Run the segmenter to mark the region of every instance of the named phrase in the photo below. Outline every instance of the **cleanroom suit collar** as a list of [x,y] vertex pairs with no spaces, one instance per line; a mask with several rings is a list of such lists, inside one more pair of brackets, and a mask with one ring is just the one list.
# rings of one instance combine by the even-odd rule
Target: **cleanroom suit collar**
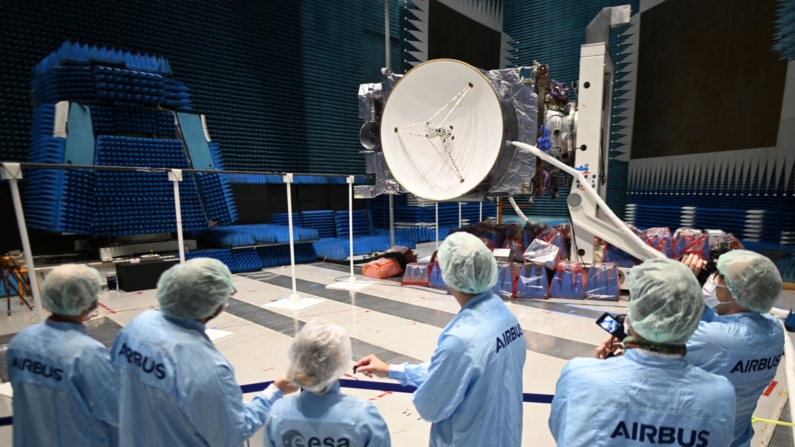
[[469,309],[475,306],[479,303],[484,301],[491,297],[494,293],[490,290],[487,291],[475,296],[462,306],[460,313],[466,309]]
[[686,367],[689,363],[683,357],[659,356],[641,349],[636,349],[632,348],[625,351],[624,357],[634,362],[644,366],[663,369],[681,369]]
[[169,321],[183,328],[196,331],[206,338],[209,339],[205,332],[206,328],[205,324],[193,319],[185,318],[170,317],[163,314],[164,318]]
[[66,331],[69,330],[76,330],[86,335],[86,328],[81,324],[72,321],[68,321],[62,320],[56,318],[50,317],[45,322],[46,325],[54,329]]

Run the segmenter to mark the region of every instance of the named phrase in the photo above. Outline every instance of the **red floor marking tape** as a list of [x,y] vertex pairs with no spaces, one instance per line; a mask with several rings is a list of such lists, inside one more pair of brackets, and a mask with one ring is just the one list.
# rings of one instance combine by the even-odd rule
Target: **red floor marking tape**
[[140,309],[137,307],[133,308],[131,308],[121,309],[114,312],[114,313],[118,313],[128,311]]
[[763,395],[767,397],[770,396],[770,395],[775,388],[778,382],[777,381],[773,381],[767,388],[763,394]]
[[116,312],[109,307],[101,303],[99,303],[99,305],[108,311],[112,314],[116,314]]

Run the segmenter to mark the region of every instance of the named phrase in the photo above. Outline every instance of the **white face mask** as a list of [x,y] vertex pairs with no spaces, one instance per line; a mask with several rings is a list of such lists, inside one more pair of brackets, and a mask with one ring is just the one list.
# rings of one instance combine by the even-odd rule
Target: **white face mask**
[[718,299],[716,294],[718,283],[716,275],[711,275],[707,280],[702,289],[703,298],[705,303],[709,308],[714,310],[718,305],[723,304]]

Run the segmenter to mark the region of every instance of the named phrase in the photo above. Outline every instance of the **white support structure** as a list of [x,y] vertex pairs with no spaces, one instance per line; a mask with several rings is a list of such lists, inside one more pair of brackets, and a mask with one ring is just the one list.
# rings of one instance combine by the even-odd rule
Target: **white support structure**
[[[613,67],[606,43],[600,42],[581,46],[578,98],[577,136],[575,146],[575,169],[581,173],[583,178],[580,182],[587,182],[603,201],[606,196],[606,183],[602,183],[607,177],[612,98]],[[586,266],[592,264],[594,248],[594,236],[601,236],[578,226],[575,230],[573,244],[579,253],[579,257]],[[578,194],[582,185],[577,183],[571,190],[570,194]],[[604,217],[603,210],[598,208],[594,210],[594,217]]]
[[354,272],[354,236],[353,213],[353,192],[354,176],[348,176],[347,181],[349,188],[349,238],[350,250],[349,254],[350,262],[350,271],[351,275],[348,281],[352,284],[356,284],[356,280]]
[[179,182],[183,180],[182,169],[173,169],[168,172],[168,179],[172,182],[174,191],[175,210],[178,242],[180,264],[185,262],[185,253],[183,235],[183,230],[181,216],[181,206],[179,186]]
[[439,246],[439,225],[438,206],[438,202],[436,202],[435,205],[435,218],[436,238],[436,249],[438,252]]
[[[350,266],[350,276],[348,281],[342,281],[333,283],[326,286],[326,288],[334,289],[353,290],[359,290],[373,285],[373,283],[363,282],[357,282],[354,271],[354,247],[353,214],[353,187],[355,179],[355,176],[350,176],[346,179],[349,186],[349,238],[350,250],[349,254]],[[390,195],[390,202],[392,197],[391,195]]]
[[[390,25],[390,5],[389,0],[384,0],[385,22],[385,68],[390,71],[391,67],[391,47],[390,42],[391,38]],[[391,204],[391,194],[390,196],[390,206]],[[393,246],[395,241],[392,241]]]
[[395,234],[394,211],[394,205],[393,194],[389,194],[389,217],[390,239],[390,246],[395,246]]
[[295,268],[294,228],[293,223],[292,208],[291,189],[293,181],[293,174],[288,173],[283,178],[286,185],[287,197],[289,237],[290,254],[291,264],[292,292],[290,299],[292,304],[297,304],[300,300],[300,296],[297,291],[296,275]]
[[483,220],[483,204],[484,203],[480,202],[479,207],[479,222],[482,222]]
[[1,178],[9,181],[16,217],[24,254],[35,310],[37,314],[37,319],[39,323],[44,322],[45,316],[41,301],[35,267],[34,263],[23,210],[17,181],[23,178],[21,167],[19,163],[3,163],[0,167]]
[[458,204],[458,226],[459,228],[463,227],[462,222],[462,204],[460,201]]
[[321,298],[301,297],[297,290],[297,285],[295,263],[294,232],[292,210],[292,196],[291,189],[293,181],[293,174],[288,173],[283,176],[283,180],[286,186],[287,196],[289,242],[290,250],[291,268],[292,292],[288,299],[280,299],[263,305],[262,307],[283,309],[287,310],[298,311],[303,310],[312,306],[325,302],[326,300]]
[[[525,143],[513,142],[515,146],[526,149],[546,162],[573,176],[579,187],[573,189],[567,200],[567,204],[571,215],[572,223],[576,233],[590,234],[589,246],[593,247],[593,238],[596,234],[602,239],[635,257],[641,260],[666,257],[665,255],[651,247],[637,236],[614,214],[592,186],[586,179],[583,174],[535,147]],[[581,254],[584,264],[590,266],[593,258]],[[597,208],[604,217],[604,220],[597,216]]]

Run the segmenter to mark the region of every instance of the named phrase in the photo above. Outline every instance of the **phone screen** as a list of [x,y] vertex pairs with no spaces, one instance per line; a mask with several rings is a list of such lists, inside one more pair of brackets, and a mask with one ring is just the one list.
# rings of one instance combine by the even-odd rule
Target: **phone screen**
[[608,313],[604,313],[596,322],[597,324],[606,331],[620,340],[623,340],[626,336],[624,332],[623,324],[616,320],[613,316]]

